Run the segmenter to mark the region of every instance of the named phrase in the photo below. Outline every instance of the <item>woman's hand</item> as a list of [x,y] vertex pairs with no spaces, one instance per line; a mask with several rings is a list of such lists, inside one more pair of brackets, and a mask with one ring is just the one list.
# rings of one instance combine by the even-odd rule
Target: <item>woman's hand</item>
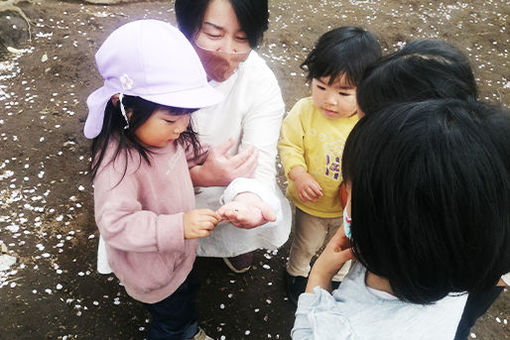
[[250,229],[276,220],[275,212],[273,210],[268,204],[262,201],[258,195],[246,192],[237,195],[233,201],[226,204],[219,208],[217,211],[221,218],[240,228]]
[[234,142],[232,138],[225,142],[211,148],[205,161],[202,165],[193,166],[190,170],[190,175],[195,186],[227,186],[233,180],[238,177],[253,177],[256,168],[258,164],[258,149],[253,146],[249,146],[244,150],[233,156],[228,156],[227,153],[232,147]]
[[313,288],[318,286],[331,292],[331,281],[333,277],[347,261],[354,257],[350,247],[349,240],[345,235],[343,227],[342,225],[335,235],[330,240],[322,253],[314,264],[310,273],[306,289],[306,292],[313,293]]
[[323,195],[321,186],[319,184],[302,166],[296,166],[291,169],[289,173],[289,177],[295,184],[298,197],[302,202],[314,202],[319,199]]
[[210,232],[222,218],[215,212],[209,209],[196,209],[184,213],[183,221],[184,225],[184,239],[190,239],[199,238],[209,236]]

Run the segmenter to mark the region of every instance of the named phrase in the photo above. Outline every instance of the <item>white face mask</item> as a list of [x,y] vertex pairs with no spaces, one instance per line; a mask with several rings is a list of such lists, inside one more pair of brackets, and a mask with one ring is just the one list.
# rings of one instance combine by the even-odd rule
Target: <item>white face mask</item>
[[344,231],[347,238],[351,239],[351,225],[352,219],[347,214],[347,205],[346,205],[343,212],[343,221]]

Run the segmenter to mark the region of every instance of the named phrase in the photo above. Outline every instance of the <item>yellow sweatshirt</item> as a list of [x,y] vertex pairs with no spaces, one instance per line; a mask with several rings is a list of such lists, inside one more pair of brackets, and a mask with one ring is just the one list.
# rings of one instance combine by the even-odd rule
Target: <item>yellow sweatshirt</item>
[[[278,147],[281,161],[288,181],[287,196],[298,208],[307,213],[314,216],[329,218],[340,217],[343,213],[339,197],[339,188],[342,181],[341,170],[341,159],[346,139],[358,120],[357,115],[347,118],[341,118],[334,120],[327,119],[321,111],[314,105],[311,96],[299,100],[294,106],[283,121]],[[288,178],[289,171],[296,166],[303,166],[308,173],[313,176],[322,188],[323,196],[315,202],[303,202],[299,200],[294,182]]]

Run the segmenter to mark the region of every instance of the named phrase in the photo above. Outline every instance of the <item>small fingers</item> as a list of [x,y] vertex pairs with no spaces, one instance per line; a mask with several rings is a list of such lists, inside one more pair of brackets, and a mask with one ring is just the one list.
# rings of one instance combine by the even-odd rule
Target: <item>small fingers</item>
[[197,232],[197,236],[201,238],[202,237],[206,237],[210,235],[210,231],[206,229],[202,229]]
[[322,196],[322,190],[321,186],[317,183],[316,182],[312,182],[308,187],[308,189],[312,191],[315,197],[316,196],[318,198]]
[[308,202],[308,201],[312,202],[315,201],[315,197],[312,191],[307,188],[303,190],[302,190],[300,194],[301,194],[301,197],[300,197],[303,202]]
[[216,221],[216,224],[221,218],[221,216],[216,212],[212,210],[208,209],[197,209],[196,211],[205,219],[211,220],[212,221]]
[[320,197],[320,193],[317,193],[315,189],[310,186],[305,189],[305,191],[307,196],[310,200],[314,200]]
[[206,230],[210,230],[214,229],[215,225],[216,227],[217,222],[209,221],[210,222],[206,222],[203,224],[203,228]]
[[299,199],[303,202],[307,202],[310,200],[307,197],[307,195],[304,195],[307,193],[299,192],[298,195]]

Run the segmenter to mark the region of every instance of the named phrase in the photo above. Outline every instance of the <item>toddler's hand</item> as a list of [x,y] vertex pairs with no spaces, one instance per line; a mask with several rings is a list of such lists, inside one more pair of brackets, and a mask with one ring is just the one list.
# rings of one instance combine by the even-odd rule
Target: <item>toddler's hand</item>
[[318,285],[327,290],[331,291],[331,281],[333,277],[347,261],[354,257],[350,243],[344,232],[343,226],[341,226],[334,236],[330,240],[322,253],[315,262],[310,273],[306,291],[312,293],[313,293],[313,288]]
[[209,209],[196,209],[184,213],[183,221],[184,225],[184,239],[190,239],[199,238],[209,236],[210,232],[222,218],[215,212]]
[[322,195],[322,189],[318,182],[317,182],[309,173],[305,172],[295,177],[294,182],[296,186],[298,197],[302,202],[314,202],[319,199]]
[[235,200],[224,205],[218,209],[217,213],[225,220],[240,228],[250,229],[276,220],[275,214],[272,208],[266,203],[261,200],[260,197],[252,193],[243,193],[236,196]]

